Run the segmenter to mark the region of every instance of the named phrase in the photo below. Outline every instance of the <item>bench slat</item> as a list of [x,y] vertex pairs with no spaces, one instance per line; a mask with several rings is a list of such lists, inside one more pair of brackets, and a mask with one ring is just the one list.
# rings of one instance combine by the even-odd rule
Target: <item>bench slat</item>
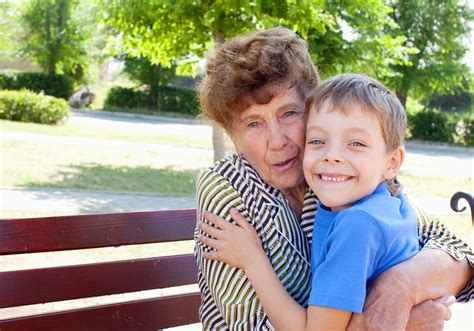
[[197,279],[197,269],[194,256],[190,254],[171,256],[123,261],[90,264],[60,267],[4,272],[0,272],[0,308],[81,298],[138,291],[170,287],[182,285],[195,284]]
[[158,298],[130,302],[90,308],[86,308],[65,312],[52,313],[36,317],[25,317],[8,320],[0,321],[0,330],[4,331],[9,330],[47,330],[51,331],[56,330],[66,330],[70,331],[83,330],[155,330],[158,328],[166,328],[199,322],[198,315],[198,310],[200,301],[200,297],[199,293],[192,293],[183,295]]
[[9,254],[41,252],[67,250],[150,243],[166,242],[192,239],[196,220],[196,209],[174,210],[93,215],[67,216],[22,219],[0,219],[0,254]]

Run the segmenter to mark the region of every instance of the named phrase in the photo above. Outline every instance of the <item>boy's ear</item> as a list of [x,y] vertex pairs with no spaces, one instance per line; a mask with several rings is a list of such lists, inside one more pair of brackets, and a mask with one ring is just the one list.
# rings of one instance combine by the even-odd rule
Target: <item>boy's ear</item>
[[404,146],[400,146],[393,151],[389,153],[389,158],[387,166],[383,174],[384,179],[388,180],[394,178],[397,174],[404,160],[405,155],[405,151]]

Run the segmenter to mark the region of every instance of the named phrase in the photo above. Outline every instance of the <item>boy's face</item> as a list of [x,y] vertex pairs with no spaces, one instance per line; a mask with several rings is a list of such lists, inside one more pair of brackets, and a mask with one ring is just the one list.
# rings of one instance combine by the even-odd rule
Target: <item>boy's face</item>
[[358,200],[372,193],[381,182],[394,177],[401,165],[404,155],[404,148],[400,147],[391,152],[387,152],[378,118],[374,113],[364,110],[358,104],[353,105],[350,113],[346,115],[338,110],[331,110],[329,102],[325,102],[318,113],[312,108],[308,118],[306,136],[306,143],[303,164],[304,174],[308,184],[316,194],[323,204],[333,210],[341,210],[349,207]]

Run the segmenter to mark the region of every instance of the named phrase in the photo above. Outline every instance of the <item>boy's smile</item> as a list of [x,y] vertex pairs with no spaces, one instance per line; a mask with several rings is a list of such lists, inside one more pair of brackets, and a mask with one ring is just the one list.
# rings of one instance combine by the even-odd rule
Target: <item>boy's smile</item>
[[391,152],[387,152],[378,117],[372,111],[363,109],[355,103],[347,114],[330,108],[330,102],[326,101],[319,111],[312,109],[309,115],[307,125],[306,145],[303,166],[307,182],[324,205],[334,210],[341,210],[349,207],[358,200],[371,194],[382,181],[393,178],[398,170],[404,155],[403,146]]

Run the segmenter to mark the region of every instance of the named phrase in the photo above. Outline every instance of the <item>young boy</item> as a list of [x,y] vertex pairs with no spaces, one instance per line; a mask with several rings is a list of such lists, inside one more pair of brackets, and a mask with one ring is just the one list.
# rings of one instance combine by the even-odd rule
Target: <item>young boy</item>
[[311,268],[313,273],[312,287],[307,311],[296,303],[282,286],[260,244],[260,240],[252,226],[235,211],[232,215],[238,226],[219,219],[212,220],[220,231],[200,222],[199,227],[217,239],[201,237],[202,242],[218,250],[207,254],[205,258],[216,259],[243,269],[251,282],[269,317],[276,329],[300,330],[346,329],[352,313],[361,313],[365,301],[366,289],[376,277],[386,269],[415,255],[419,250],[415,214],[395,179],[405,156],[403,144],[406,125],[406,116],[403,108],[394,94],[379,82],[366,76],[349,74],[336,76],[324,82],[316,89],[306,103],[307,126],[305,151],[303,164],[306,181],[320,201],[316,215],[313,235]]

